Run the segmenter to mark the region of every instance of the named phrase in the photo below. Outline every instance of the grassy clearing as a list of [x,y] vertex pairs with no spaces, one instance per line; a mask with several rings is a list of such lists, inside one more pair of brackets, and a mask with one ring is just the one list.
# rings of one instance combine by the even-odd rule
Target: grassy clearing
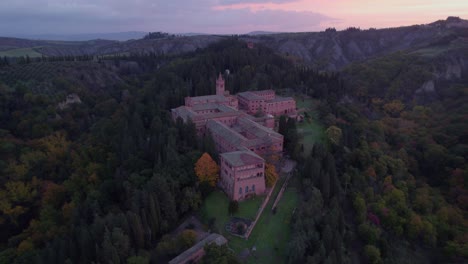
[[[206,198],[201,211],[202,216],[205,223],[208,223],[212,217],[216,219],[214,224],[215,232],[225,233],[225,225],[229,219],[228,209],[229,203],[229,199],[223,192],[219,191],[215,191]],[[239,210],[234,216],[240,217],[252,220],[254,220],[256,214],[262,202],[264,197],[256,197],[239,203]]]
[[323,142],[325,138],[325,128],[318,121],[318,113],[317,111],[318,101],[310,98],[298,97],[296,99],[298,109],[303,110],[303,114],[307,113],[310,118],[305,120],[297,125],[298,131],[301,136],[300,144],[304,144],[304,153],[307,154],[311,152],[314,142]]
[[[230,235],[225,231],[224,226],[229,219],[228,212],[228,205],[229,201],[225,194],[219,191],[214,192],[206,199],[201,211],[203,220],[208,223],[210,218],[215,217],[216,219],[214,231],[219,232],[225,236],[229,241],[229,246],[238,254],[255,246],[257,251],[244,261],[248,263],[285,263],[287,243],[290,235],[290,223],[292,215],[297,203],[298,196],[295,187],[288,187],[285,192],[281,200],[278,204],[276,214],[271,213],[271,209],[275,199],[284,181],[284,176],[279,181],[274,190],[269,202],[252,233],[248,241],[244,239]],[[259,197],[239,203],[239,211],[236,216],[244,217],[253,219],[264,197]]]
[[0,52],[0,57],[5,57],[3,56],[10,57],[14,57],[29,56],[30,58],[41,57],[42,55],[42,54],[34,50],[34,48],[17,48],[19,49],[15,49],[3,51]]
[[298,195],[294,188],[288,188],[285,192],[282,198],[278,204],[276,214],[272,213],[271,209],[274,199],[271,199],[264,211],[250,237],[248,241],[237,237],[229,237],[229,245],[237,254],[247,249],[252,249],[255,245],[256,251],[251,256],[246,259],[246,263],[286,263],[287,245],[290,238],[290,224],[293,213],[297,203]]

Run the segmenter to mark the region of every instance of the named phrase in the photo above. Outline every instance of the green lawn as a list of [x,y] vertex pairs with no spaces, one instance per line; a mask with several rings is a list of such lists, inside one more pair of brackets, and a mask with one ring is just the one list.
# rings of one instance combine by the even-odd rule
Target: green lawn
[[325,138],[325,129],[322,124],[318,122],[318,113],[317,111],[318,101],[310,98],[296,97],[296,100],[298,109],[304,109],[305,113],[307,113],[310,119],[305,119],[302,123],[298,123],[297,127],[301,139],[300,143],[304,145],[304,154],[308,155],[312,149],[314,142],[323,142]]
[[0,57],[5,57],[3,56],[10,57],[15,57],[28,56],[31,58],[40,57],[43,55],[32,48],[19,48],[17,49],[13,49],[4,51],[0,51]]
[[[224,225],[228,222],[229,218],[228,211],[229,201],[227,196],[223,192],[219,191],[215,191],[206,198],[204,203],[201,209],[201,213],[204,221],[208,223],[211,218],[216,218],[215,224],[216,232],[224,232]],[[254,219],[259,208],[264,198],[265,197],[256,197],[239,203],[239,210],[234,216],[240,217],[252,220]]]
[[254,245],[256,248],[256,252],[247,259],[247,263],[282,263],[286,262],[287,244],[290,238],[290,224],[293,211],[296,207],[298,196],[294,188],[288,188],[284,193],[282,198],[278,204],[276,214],[271,213],[271,207],[275,199],[271,199],[248,240],[245,240],[241,238],[229,236],[229,247],[233,249],[236,253],[240,253],[247,248],[251,250]]
[[[208,223],[210,218],[215,217],[216,219],[214,231],[223,234],[229,241],[229,247],[239,254],[246,249],[251,249],[254,245],[258,251],[247,259],[247,263],[281,263],[285,262],[287,244],[290,234],[290,223],[293,211],[296,207],[298,196],[295,187],[288,187],[278,205],[276,214],[272,214],[271,209],[277,194],[281,188],[285,178],[281,178],[276,187],[263,213],[248,240],[233,236],[229,234],[225,231],[224,226],[229,219],[228,212],[228,199],[225,194],[219,191],[213,192],[205,201],[201,209],[202,218],[205,223]],[[253,199],[241,202],[239,205],[239,211],[236,216],[244,217],[253,219],[264,197],[258,197]]]

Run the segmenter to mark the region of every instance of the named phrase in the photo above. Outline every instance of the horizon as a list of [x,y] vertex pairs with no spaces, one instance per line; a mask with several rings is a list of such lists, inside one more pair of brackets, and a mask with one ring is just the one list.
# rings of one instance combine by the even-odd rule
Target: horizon
[[244,34],[256,31],[281,32],[316,32],[331,27],[341,30],[351,27],[363,28],[387,28],[429,23],[452,16],[463,18],[468,17],[468,2],[457,0],[448,1],[442,4],[435,1],[410,0],[378,1],[370,3],[364,0],[333,0],[323,4],[317,0],[219,0],[191,1],[175,0],[171,2],[144,0],[138,0],[138,4],[121,1],[99,0],[101,1],[81,0],[60,1],[56,0],[24,0],[20,1],[6,0],[0,3],[0,36],[7,36],[107,34],[131,32],[168,32],[174,34],[198,33],[203,34]]
[[[363,28],[351,25],[346,28],[337,28],[332,26],[318,30],[312,31],[277,31],[257,30],[253,29],[249,31],[240,33],[231,33],[227,32],[223,33],[190,32],[180,32],[150,31],[128,30],[130,31],[102,32],[65,33],[61,34],[57,33],[17,34],[12,34],[0,35],[0,37],[13,38],[37,40],[48,40],[71,41],[85,41],[97,39],[106,35],[115,35],[114,38],[110,37],[100,39],[107,40],[122,40],[124,41],[132,39],[120,36],[120,35],[127,34],[142,35],[141,38],[148,33],[155,32],[159,32],[168,33],[174,35],[183,35],[187,36],[204,35],[243,35],[255,33],[266,34],[298,33],[305,33],[322,32],[329,28],[334,28],[338,31],[342,31],[352,27],[364,30],[374,29],[381,30],[390,28],[407,27],[418,25],[425,25],[440,21],[444,21],[451,17],[459,18],[468,21],[462,17],[456,16],[449,16],[447,17],[438,19],[417,24],[405,24],[386,27],[373,27]],[[86,36],[91,36],[93,35],[98,38],[86,38]],[[70,39],[62,39],[62,37],[67,38],[72,38]],[[49,39],[46,37],[52,37]]]

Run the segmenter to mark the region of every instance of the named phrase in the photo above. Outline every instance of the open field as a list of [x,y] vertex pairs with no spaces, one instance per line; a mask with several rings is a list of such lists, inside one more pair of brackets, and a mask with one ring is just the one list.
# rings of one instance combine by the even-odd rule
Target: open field
[[0,51],[0,57],[5,57],[3,56],[10,57],[14,57],[29,56],[30,58],[41,57],[42,55],[42,54],[34,50],[34,48],[20,48],[16,49],[13,49],[4,51]]

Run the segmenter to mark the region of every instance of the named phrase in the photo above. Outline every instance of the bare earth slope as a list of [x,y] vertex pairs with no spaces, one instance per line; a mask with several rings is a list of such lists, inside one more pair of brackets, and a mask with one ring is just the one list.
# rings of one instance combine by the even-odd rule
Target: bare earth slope
[[[354,62],[359,62],[400,51],[420,52],[424,56],[440,55],[445,51],[438,46],[444,45],[452,50],[468,46],[468,21],[455,17],[450,18],[425,25],[418,25],[396,28],[363,30],[352,28],[342,31],[328,30],[324,32],[306,33],[286,33],[262,35],[242,35],[240,39],[268,46],[273,50],[300,62],[320,70],[337,71]],[[29,48],[34,52],[46,56],[110,55],[115,54],[142,53],[153,53],[176,54],[190,52],[200,48],[203,48],[228,36],[202,35],[196,36],[170,37],[159,39],[147,39],[131,40],[122,42],[106,40],[80,41],[67,42],[63,41],[44,41],[7,38],[0,38],[0,55],[17,54],[24,57],[25,52],[11,52],[16,49]]]
[[447,20],[439,21],[426,25],[421,25],[375,30],[377,29],[361,30],[353,28],[343,31],[326,30],[326,32],[308,33],[289,33],[258,36],[252,36],[244,37],[245,40],[263,44],[285,55],[295,57],[307,64],[321,70],[339,70],[350,63],[364,60],[378,56],[389,54],[398,51],[414,51],[439,44],[439,42],[443,44],[452,41],[458,41],[463,44],[467,45],[468,35],[468,21],[457,18],[448,18]]

